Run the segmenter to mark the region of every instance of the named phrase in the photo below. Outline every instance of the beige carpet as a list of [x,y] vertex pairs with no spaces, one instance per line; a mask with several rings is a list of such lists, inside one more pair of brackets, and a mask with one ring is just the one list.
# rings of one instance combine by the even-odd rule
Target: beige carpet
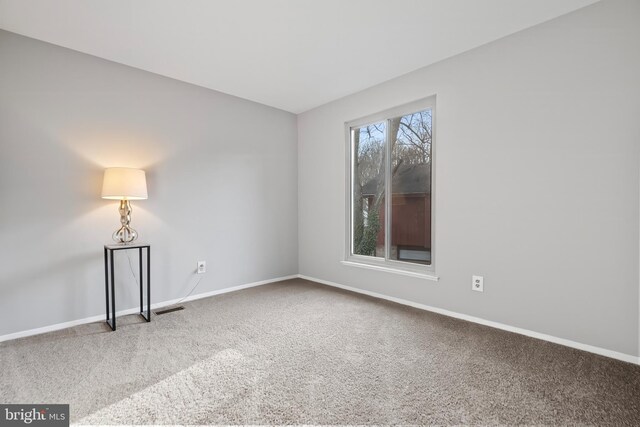
[[187,303],[186,310],[154,317],[150,324],[133,315],[120,319],[117,332],[110,332],[104,324],[97,323],[0,344],[0,403],[71,403],[72,421],[88,424],[500,424],[639,426],[640,422],[640,367],[592,354],[300,280],[292,280]]

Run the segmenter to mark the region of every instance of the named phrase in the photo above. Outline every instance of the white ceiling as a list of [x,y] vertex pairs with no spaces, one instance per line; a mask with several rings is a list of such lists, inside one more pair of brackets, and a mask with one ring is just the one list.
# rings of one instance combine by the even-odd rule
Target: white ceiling
[[148,71],[262,103],[295,113],[299,113],[569,12],[592,3],[597,0],[164,0],[0,0],[0,28]]

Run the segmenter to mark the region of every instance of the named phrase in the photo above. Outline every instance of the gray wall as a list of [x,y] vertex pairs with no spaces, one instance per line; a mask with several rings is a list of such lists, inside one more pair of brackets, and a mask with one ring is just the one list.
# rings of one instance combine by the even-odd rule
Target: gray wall
[[[302,274],[632,355],[638,355],[640,91],[640,1],[604,1],[300,115],[298,119],[299,221],[299,267]],[[424,280],[341,265],[344,254],[345,212],[345,122],[380,111],[437,93],[435,230],[438,283]],[[485,293],[471,292],[471,275],[484,275]]]
[[[207,260],[208,270],[194,294],[297,273],[297,154],[296,117],[289,113],[9,33],[0,30],[0,294],[0,335],[105,313],[102,244],[107,243],[119,222],[117,202],[99,199],[104,166],[144,167],[148,174],[149,200],[133,202],[133,225],[153,248],[153,302],[158,302],[185,296],[200,276],[194,274],[197,260]],[[136,287],[124,255],[119,256],[118,310],[136,306]]]

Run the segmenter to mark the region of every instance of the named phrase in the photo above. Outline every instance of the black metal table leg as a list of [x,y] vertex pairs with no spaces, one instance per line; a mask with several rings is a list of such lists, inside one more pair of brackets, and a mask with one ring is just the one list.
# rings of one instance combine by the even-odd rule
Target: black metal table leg
[[139,287],[140,294],[139,298],[140,300],[140,312],[142,315],[143,311],[143,264],[142,260],[143,254],[143,250],[141,246],[138,251],[139,255]]
[[106,313],[106,320],[108,323],[109,319],[109,301],[108,280],[108,259],[107,261],[108,253],[106,246],[104,249],[104,257],[105,279],[105,291]]
[[115,252],[111,251],[110,262],[111,297],[111,308],[112,316],[110,325],[113,331],[117,330],[116,329],[116,323],[115,300],[115,295],[114,260],[114,253]]
[[143,252],[141,247],[140,249],[140,303],[141,305],[140,310],[140,314],[147,322],[151,322],[150,299],[150,247],[145,247],[147,251],[147,272],[146,276],[147,284],[147,303],[146,316],[143,304],[143,277],[142,262],[142,258]]
[[[150,248],[146,246],[147,254],[147,277],[146,275],[147,283],[147,303],[146,316],[143,308],[141,305],[141,315],[147,322],[151,322],[150,305],[150,263],[149,252]],[[141,293],[140,297],[142,302],[143,294],[142,279],[140,283],[141,285]],[[142,249],[140,249],[141,253],[142,255]],[[142,269],[141,271],[141,278],[142,276]]]
[[148,246],[147,249],[147,321],[150,322],[151,320],[150,301],[150,246]]

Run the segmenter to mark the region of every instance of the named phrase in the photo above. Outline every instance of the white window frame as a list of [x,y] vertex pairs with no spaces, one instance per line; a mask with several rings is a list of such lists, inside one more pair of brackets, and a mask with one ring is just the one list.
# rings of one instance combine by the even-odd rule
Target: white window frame
[[[359,267],[416,277],[434,281],[439,280],[435,273],[436,259],[435,212],[436,152],[436,95],[429,97],[345,123],[346,147],[346,178],[345,193],[346,209],[345,256],[342,264],[350,266]],[[391,187],[391,146],[388,142],[388,134],[385,134],[385,157],[386,161],[385,168],[385,258],[353,254],[353,229],[352,224],[354,156],[351,129],[375,123],[386,122],[385,133],[389,131],[388,120],[427,109],[431,109],[432,115],[431,172],[431,265],[426,265],[390,259],[391,216],[392,198],[386,194]]]

